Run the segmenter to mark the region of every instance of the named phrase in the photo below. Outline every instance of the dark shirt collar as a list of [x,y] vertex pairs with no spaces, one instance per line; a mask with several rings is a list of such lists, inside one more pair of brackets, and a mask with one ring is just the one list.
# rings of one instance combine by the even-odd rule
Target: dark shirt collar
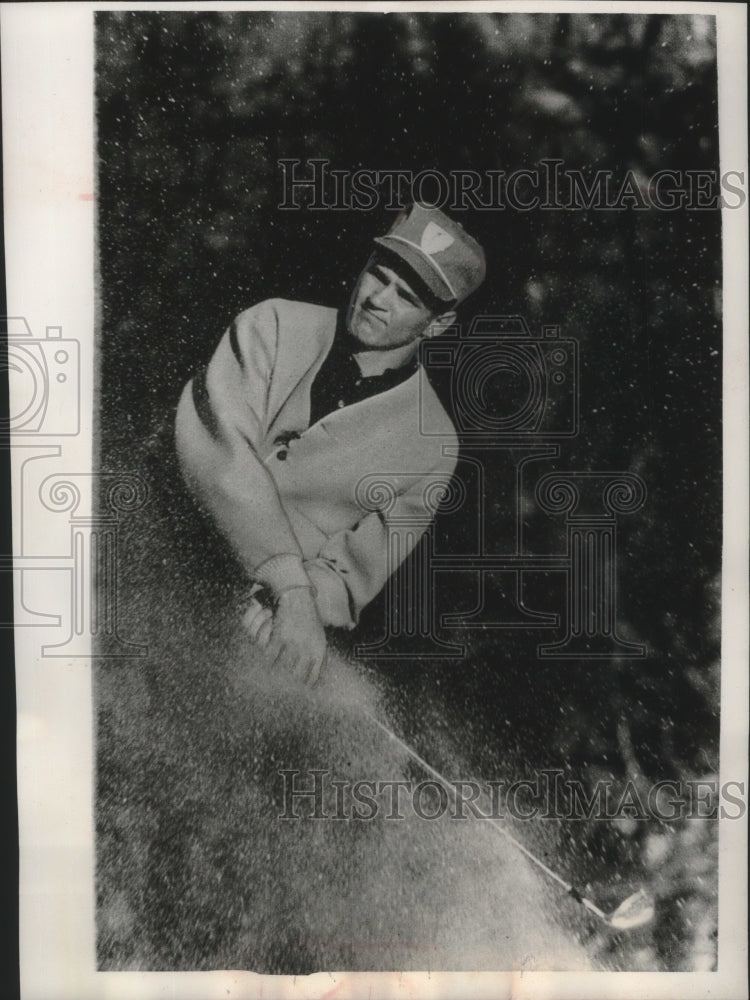
[[[334,354],[337,358],[350,360],[359,370],[359,366],[354,355],[361,350],[361,345],[349,332],[346,326],[346,310],[339,310],[334,341],[329,356]],[[359,377],[363,379],[381,379],[388,382],[398,382],[403,381],[418,370],[418,349],[416,345],[414,352],[404,364],[394,368],[386,368],[382,374],[367,376],[360,373]]]
[[354,355],[361,349],[359,343],[347,331],[344,320],[345,312],[340,312],[334,339],[328,354],[313,381],[311,388],[311,401],[310,424],[315,423],[332,411],[363,401],[368,398],[394,388],[412,376],[418,369],[416,351],[404,365],[388,369],[380,374],[364,376]]

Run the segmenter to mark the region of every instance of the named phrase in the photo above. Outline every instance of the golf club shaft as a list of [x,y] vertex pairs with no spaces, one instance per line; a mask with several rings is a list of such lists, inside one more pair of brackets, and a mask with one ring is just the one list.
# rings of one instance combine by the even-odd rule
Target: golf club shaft
[[[591,901],[584,897],[568,882],[551,869],[508,832],[496,817],[488,816],[481,817],[489,820],[493,831],[510,843],[534,864],[562,887],[575,899],[591,912],[604,921],[608,923],[608,916]],[[457,800],[455,791],[450,782],[425,760],[413,749],[374,716],[365,712],[368,719],[376,725],[391,739],[398,745],[429,774],[437,780],[449,795],[453,795],[454,805]]]

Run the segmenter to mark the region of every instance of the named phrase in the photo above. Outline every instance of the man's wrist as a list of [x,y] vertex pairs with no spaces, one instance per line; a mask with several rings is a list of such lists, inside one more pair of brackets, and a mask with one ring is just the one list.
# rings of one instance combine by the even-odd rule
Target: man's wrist
[[320,623],[320,618],[312,588],[295,587],[283,591],[274,602],[275,614],[292,620],[298,624],[315,621]]
[[254,579],[265,586],[278,598],[283,592],[298,588],[312,588],[312,584],[303,565],[301,557],[293,553],[279,553],[265,560],[254,569],[252,575]]

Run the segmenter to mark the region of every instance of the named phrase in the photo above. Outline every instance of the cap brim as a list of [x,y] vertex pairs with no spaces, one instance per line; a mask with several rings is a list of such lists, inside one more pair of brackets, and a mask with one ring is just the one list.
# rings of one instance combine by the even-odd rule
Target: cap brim
[[426,256],[416,248],[399,240],[392,239],[386,235],[374,239],[375,243],[383,247],[403,260],[416,274],[436,298],[443,303],[451,303],[456,301],[456,297],[430,263]]

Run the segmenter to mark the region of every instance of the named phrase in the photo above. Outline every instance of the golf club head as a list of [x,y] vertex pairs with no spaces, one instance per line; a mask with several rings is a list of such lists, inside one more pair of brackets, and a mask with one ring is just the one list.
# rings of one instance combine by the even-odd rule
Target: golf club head
[[629,930],[644,926],[652,920],[655,912],[653,899],[642,889],[626,898],[608,918],[608,923],[612,928],[620,930]]

